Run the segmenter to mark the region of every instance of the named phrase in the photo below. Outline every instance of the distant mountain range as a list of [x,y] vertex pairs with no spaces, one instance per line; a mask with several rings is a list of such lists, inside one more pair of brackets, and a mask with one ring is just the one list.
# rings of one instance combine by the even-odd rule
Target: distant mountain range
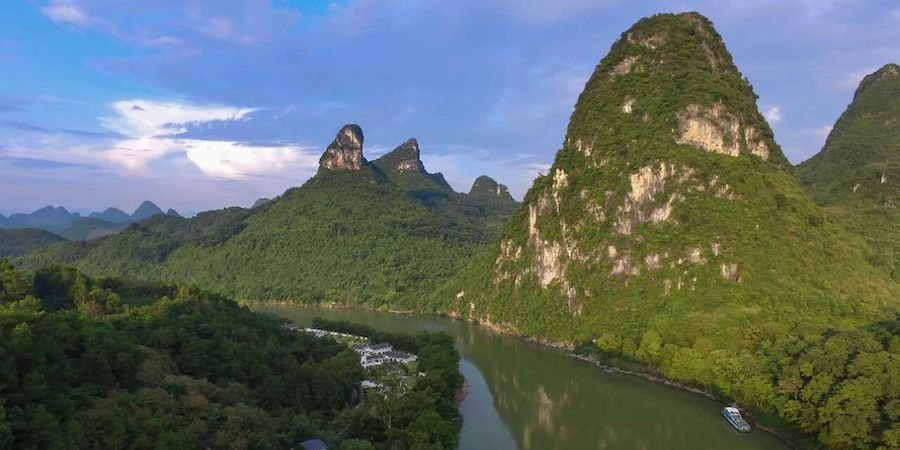
[[125,228],[128,224],[141,221],[156,215],[180,216],[177,211],[170,209],[166,212],[151,201],[144,201],[131,215],[117,208],[111,207],[101,212],[94,212],[85,217],[77,212],[71,212],[63,207],[46,206],[31,213],[18,213],[8,216],[0,215],[0,228],[7,229],[22,229],[31,228],[50,232],[71,240],[88,240],[116,233]]

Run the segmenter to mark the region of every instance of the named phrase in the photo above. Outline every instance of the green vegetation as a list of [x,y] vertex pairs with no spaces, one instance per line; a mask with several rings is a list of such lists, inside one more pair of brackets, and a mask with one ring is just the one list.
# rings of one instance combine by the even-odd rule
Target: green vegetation
[[456,273],[466,261],[496,237],[501,223],[511,208],[482,203],[452,192],[443,194],[444,199],[430,203],[390,181],[378,168],[367,164],[362,171],[323,171],[299,188],[289,190],[277,199],[252,209],[232,208],[204,213],[190,220],[160,215],[132,225],[119,234],[86,243],[62,243],[28,254],[15,262],[30,270],[50,264],[70,264],[92,276],[116,276],[171,283],[185,281],[222,295],[259,300],[286,299],[305,302],[331,301],[415,307],[425,295]]
[[834,126],[821,152],[798,166],[796,173],[798,179],[818,203],[829,207],[828,211],[835,219],[847,224],[856,233],[866,237],[868,244],[865,248],[867,258],[892,276],[895,281],[900,281],[900,65],[889,64],[864,78],[856,92],[852,102]]
[[[90,275],[130,277],[158,282],[186,280],[219,294],[259,300],[330,301],[354,305],[403,307],[478,319],[506,331],[576,345],[582,352],[647,368],[673,379],[714,390],[764,415],[785,421],[829,448],[896,448],[900,443],[900,340],[896,316],[900,310],[897,197],[897,100],[896,66],[889,66],[864,80],[854,102],[836,126],[823,153],[798,169],[798,177],[821,205],[802,189],[756,105],[756,96],[709,21],[696,13],[658,15],[638,22],[617,41],[588,82],[575,107],[565,141],[548,175],[538,178],[519,210],[494,180],[480,179],[469,195],[452,193],[441,176],[424,171],[414,140],[370,164],[361,157],[362,132],[352,127],[322,160],[331,164],[302,186],[253,209],[230,208],[187,219],[160,216],[128,227],[122,234],[88,243],[57,243],[16,258],[17,265],[34,270],[49,263],[71,264]],[[369,441],[379,446],[448,447],[455,443],[456,413],[450,401],[460,382],[451,371],[459,359],[444,337],[402,338],[351,325],[318,321],[318,325],[391,342],[420,356],[418,366],[428,374],[408,390],[393,385],[358,409],[305,414],[300,422]],[[125,300],[163,295],[191,305],[180,293],[121,294],[130,283],[98,284],[71,270],[37,271],[31,289],[20,274],[8,271],[0,295],[16,300],[16,314],[34,307],[35,300],[24,300],[32,288],[52,315],[34,311],[35,317],[64,317],[74,307],[80,320],[114,327],[143,311],[165,310],[158,302]],[[277,404],[270,424],[281,444],[289,429]],[[164,353],[150,339],[133,341],[174,361],[179,353]],[[197,375],[175,364],[173,373]],[[341,362],[345,351],[326,354]],[[4,417],[18,419],[7,404]],[[270,404],[248,403],[267,412]],[[215,385],[217,378],[198,374]]]
[[319,339],[283,328],[282,320],[254,313],[228,300],[187,287],[129,283],[114,279],[93,280],[72,269],[57,267],[43,269],[30,276],[15,270],[6,260],[0,264],[0,448],[293,448],[302,440],[319,437],[338,449],[454,448],[458,428],[449,385],[458,386],[458,355],[446,335],[394,336],[422,354],[425,374],[410,394],[389,402],[382,400],[379,407],[398,411],[396,421],[380,422],[373,406],[349,407],[363,374],[355,352],[330,338]]
[[[885,206],[885,202],[897,201],[900,194],[900,118],[900,65],[889,64],[864,78],[855,94],[852,102],[838,120],[830,133],[822,151],[797,167],[797,177],[803,186],[807,187],[817,202],[829,205],[846,202],[864,202],[871,206]],[[884,173],[885,181],[880,179]]]
[[388,443],[388,448],[396,448],[392,443],[399,438],[411,443],[411,448],[422,449],[456,448],[462,418],[453,402],[463,385],[464,380],[458,369],[460,357],[451,337],[445,333],[423,333],[417,336],[382,332],[372,328],[348,322],[316,318],[313,322],[313,327],[367,337],[372,342],[389,342],[397,349],[417,355],[416,370],[424,373],[424,377],[412,374],[407,378],[382,377],[385,387],[367,392],[362,406],[346,412],[341,419],[355,435],[371,441]]
[[[787,367],[818,356],[816,346],[829,346],[830,336],[861,332],[900,311],[900,286],[867,253],[866,241],[830,212],[814,203],[798,185],[767,124],[757,110],[753,90],[736,67],[710,22],[696,13],[663,15],[641,20],[618,40],[586,85],[573,113],[566,140],[547,176],[539,178],[507,225],[500,240],[440,291],[431,304],[433,310],[483,320],[504,331],[582,346],[586,351],[634,361],[679,381],[711,388],[759,411],[778,415],[833,448],[869,448],[891,444],[889,429],[898,395],[892,384],[896,352],[873,363],[864,382],[853,361],[889,352],[891,338],[872,338],[879,344],[847,350],[846,360],[834,362],[831,382],[819,397],[804,400],[803,420],[779,385]],[[882,387],[849,400],[853,386],[877,380]],[[800,386],[819,382],[817,369],[804,369]],[[685,139],[692,126],[709,130]],[[866,405],[864,417],[856,415],[856,402]],[[835,414],[837,404],[848,408],[839,419]],[[732,157],[720,154],[724,148],[735,148]]]
[[114,234],[119,232],[127,226],[127,223],[115,223],[97,218],[83,217],[74,220],[69,226],[60,232],[60,235],[70,240],[78,240],[87,241]]
[[0,228],[0,258],[10,258],[19,256],[26,253],[49,245],[54,243],[66,241],[66,239],[50,232],[38,229],[29,228],[7,229]]

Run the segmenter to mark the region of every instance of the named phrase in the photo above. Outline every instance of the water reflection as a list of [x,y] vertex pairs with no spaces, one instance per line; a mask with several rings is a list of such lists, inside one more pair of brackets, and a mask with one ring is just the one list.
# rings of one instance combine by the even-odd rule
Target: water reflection
[[355,311],[314,310],[300,308],[260,307],[259,309],[307,322],[317,315],[358,322],[389,331],[411,332],[422,331],[447,331],[455,337],[463,359],[461,369],[469,385],[469,395],[460,407],[465,421],[460,440],[461,449],[624,449],[760,449],[783,448],[775,439],[761,432],[739,435],[723,424],[717,404],[699,396],[627,376],[605,373],[594,367],[574,360],[558,352],[493,333],[481,327],[462,322],[438,318],[410,317]]

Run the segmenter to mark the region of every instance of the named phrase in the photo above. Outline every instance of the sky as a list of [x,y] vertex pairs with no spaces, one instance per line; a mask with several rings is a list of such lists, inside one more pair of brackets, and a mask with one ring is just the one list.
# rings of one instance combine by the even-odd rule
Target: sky
[[344,123],[359,123],[365,132],[365,155],[371,160],[415,136],[429,172],[442,172],[457,191],[467,191],[475,178],[484,173],[509,186],[514,197],[521,198],[537,175],[547,170],[563,140],[566,124],[585,81],[619,35],[640,18],[661,12],[698,11],[712,20],[759,97],[758,104],[791,162],[799,163],[819,151],[833,123],[848,104],[861,78],[889,62],[900,62],[900,4],[893,0],[720,0],[686,1],[575,0],[40,0],[4,0],[0,10],[0,214],[32,211],[50,203],[85,213],[114,206],[131,211],[144,199],[187,213],[253,203],[256,198],[278,196],[287,188],[298,186],[315,173],[319,156]]

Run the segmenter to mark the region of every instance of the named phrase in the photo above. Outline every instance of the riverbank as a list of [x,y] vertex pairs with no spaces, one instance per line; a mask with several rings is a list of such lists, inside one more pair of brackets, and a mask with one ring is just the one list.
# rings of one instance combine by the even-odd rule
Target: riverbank
[[[372,307],[371,305],[351,305],[336,303],[311,304],[291,301],[263,302],[245,300],[241,303],[281,307],[323,309],[339,311],[376,312],[408,317],[414,316],[424,318],[443,318],[472,324],[501,336],[507,336],[539,347],[552,349],[574,360],[590,365],[606,372],[634,377],[655,384],[670,387],[714,401],[722,406],[735,405],[726,395],[700,387],[691,385],[666,378],[650,367],[642,366],[639,362],[612,360],[599,356],[580,353],[573,344],[532,337],[516,332],[513,328],[452,313],[437,314],[431,313],[421,313],[411,310],[398,309],[387,306]],[[771,425],[773,421],[777,423],[780,419],[776,417],[764,416],[751,410],[746,412],[746,417],[758,431],[770,436],[792,449],[816,448],[800,434],[792,438],[790,431],[786,432],[780,431],[782,427]],[[767,420],[767,425],[760,424],[760,419]]]

